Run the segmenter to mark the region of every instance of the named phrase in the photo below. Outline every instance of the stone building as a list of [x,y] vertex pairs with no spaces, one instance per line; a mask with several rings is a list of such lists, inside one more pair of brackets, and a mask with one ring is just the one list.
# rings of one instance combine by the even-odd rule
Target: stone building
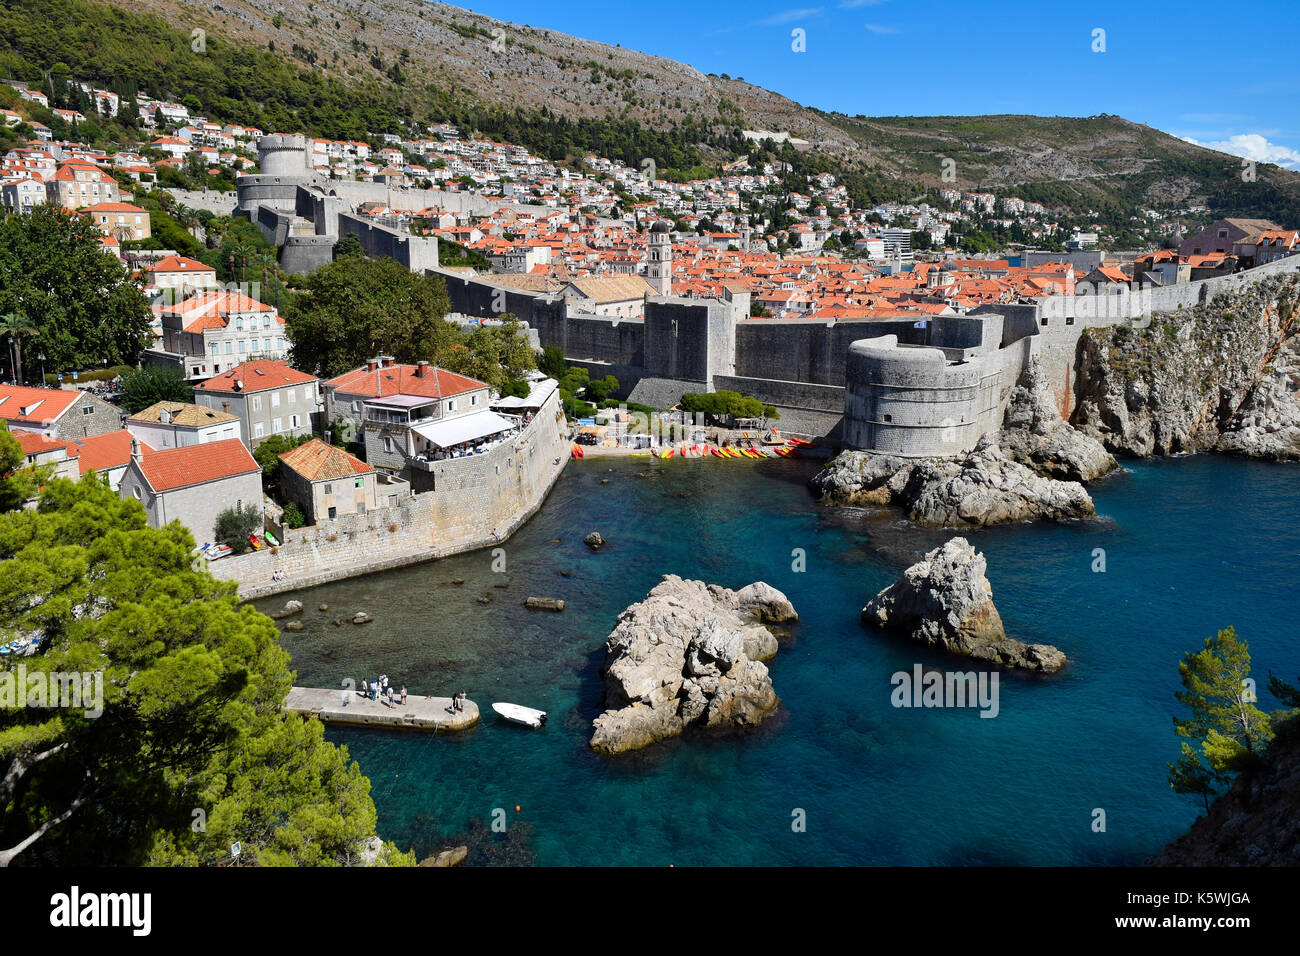
[[191,531],[197,545],[213,541],[216,520],[224,510],[252,505],[262,509],[261,468],[241,441],[233,439],[154,452],[145,456],[139,448],[139,441],[133,439],[131,460],[122,478],[119,493],[122,498],[141,501],[152,527],[159,528],[177,520]]
[[[315,438],[280,456],[281,469],[280,484],[287,499],[297,503],[310,525],[326,520],[333,521],[341,515],[363,515],[391,504],[391,496],[398,493],[398,487],[385,482],[383,498],[378,493],[379,479],[374,469],[364,462],[340,449]],[[400,483],[408,495],[410,490],[404,481]]]
[[672,281],[673,252],[669,224],[662,220],[657,222],[651,227],[647,245],[647,259],[645,279],[652,289],[655,295],[664,296],[671,295]]
[[153,447],[164,449],[231,439],[242,439],[242,428],[239,416],[207,406],[181,402],[161,401],[129,417],[125,424],[130,434]]
[[414,365],[396,363],[391,356],[380,356],[360,368],[322,383],[327,422],[345,424],[350,439],[365,450],[365,460],[375,468],[408,476],[417,491],[424,490],[429,461],[453,446],[478,441],[511,429],[515,423],[489,411],[490,387],[485,383],[421,362]]
[[59,439],[68,440],[91,437],[120,429],[122,425],[122,413],[119,408],[88,392],[64,389],[35,388],[0,384],[0,419],[7,420],[12,428],[28,430]]
[[179,301],[166,301],[153,307],[160,320],[162,335],[161,349],[150,350],[145,356],[151,364],[181,368],[187,379],[204,378],[229,369],[234,365],[256,359],[284,359],[290,347],[284,331],[284,320],[275,308],[241,292],[221,290],[201,290]]
[[295,437],[313,432],[313,417],[320,409],[319,381],[316,377],[292,368],[283,360],[256,360],[242,363],[196,385],[194,395],[196,404],[234,416],[241,422],[240,437],[250,449],[273,435]]

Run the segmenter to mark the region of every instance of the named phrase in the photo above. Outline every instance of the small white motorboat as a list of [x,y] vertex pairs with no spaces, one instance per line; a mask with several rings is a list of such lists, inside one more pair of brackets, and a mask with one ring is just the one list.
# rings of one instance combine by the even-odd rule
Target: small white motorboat
[[542,711],[510,703],[495,702],[491,705],[493,710],[500,716],[510,721],[532,727],[539,728],[544,726],[548,715]]

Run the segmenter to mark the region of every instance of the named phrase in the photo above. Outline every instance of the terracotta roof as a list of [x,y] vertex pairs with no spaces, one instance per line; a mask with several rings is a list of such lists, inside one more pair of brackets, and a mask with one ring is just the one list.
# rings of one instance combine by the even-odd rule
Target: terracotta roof
[[50,438],[43,434],[20,429],[15,429],[10,432],[18,442],[25,455],[38,455],[55,451],[61,448],[68,448],[69,442]]
[[181,256],[166,256],[148,267],[147,271],[154,273],[175,272],[215,272],[215,268],[195,259]]
[[239,438],[158,451],[143,457],[136,464],[152,489],[157,493],[261,471],[260,467]]
[[479,389],[488,388],[487,384],[434,366],[428,366],[425,376],[417,375],[418,366],[412,365],[393,364],[371,370],[364,367],[326,381],[324,385],[346,393],[372,398],[396,395],[426,396],[433,398],[450,397]]
[[292,368],[284,360],[253,360],[241,364],[225,372],[199,383],[195,388],[211,392],[229,392],[248,393],[262,391],[274,388],[316,382],[315,376]]
[[0,418],[13,422],[43,425],[53,422],[66,412],[81,395],[80,391],[34,388],[22,386],[0,385]]
[[278,457],[283,464],[307,480],[312,482],[350,477],[354,475],[371,473],[373,468],[344,451],[326,443],[318,438],[314,438]]
[[[102,471],[124,466],[130,461],[132,435],[125,428],[90,438],[73,440],[68,446],[70,455],[78,459],[81,474],[86,474],[89,470]],[[140,441],[139,446],[143,454],[148,454],[154,451],[152,447]]]
[[164,410],[170,415],[170,424],[186,427],[198,427],[240,420],[237,416],[195,404],[169,401],[160,401],[131,416],[128,421],[162,423],[161,415]]

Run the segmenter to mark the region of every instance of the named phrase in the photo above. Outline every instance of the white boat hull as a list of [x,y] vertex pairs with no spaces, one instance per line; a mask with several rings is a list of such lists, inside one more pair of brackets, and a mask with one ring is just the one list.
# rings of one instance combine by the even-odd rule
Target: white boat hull
[[497,714],[507,720],[536,728],[544,726],[547,716],[545,712],[509,703],[492,703],[492,708]]

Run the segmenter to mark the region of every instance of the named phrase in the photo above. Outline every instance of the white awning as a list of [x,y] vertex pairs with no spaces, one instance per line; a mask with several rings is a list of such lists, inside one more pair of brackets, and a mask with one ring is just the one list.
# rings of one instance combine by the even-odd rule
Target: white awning
[[446,448],[508,430],[514,427],[514,423],[490,411],[480,411],[448,420],[413,426],[412,431],[438,447]]
[[555,390],[558,385],[557,380],[547,378],[531,384],[530,395],[522,398],[513,396],[502,397],[493,403],[493,407],[506,409],[535,408],[540,408]]

